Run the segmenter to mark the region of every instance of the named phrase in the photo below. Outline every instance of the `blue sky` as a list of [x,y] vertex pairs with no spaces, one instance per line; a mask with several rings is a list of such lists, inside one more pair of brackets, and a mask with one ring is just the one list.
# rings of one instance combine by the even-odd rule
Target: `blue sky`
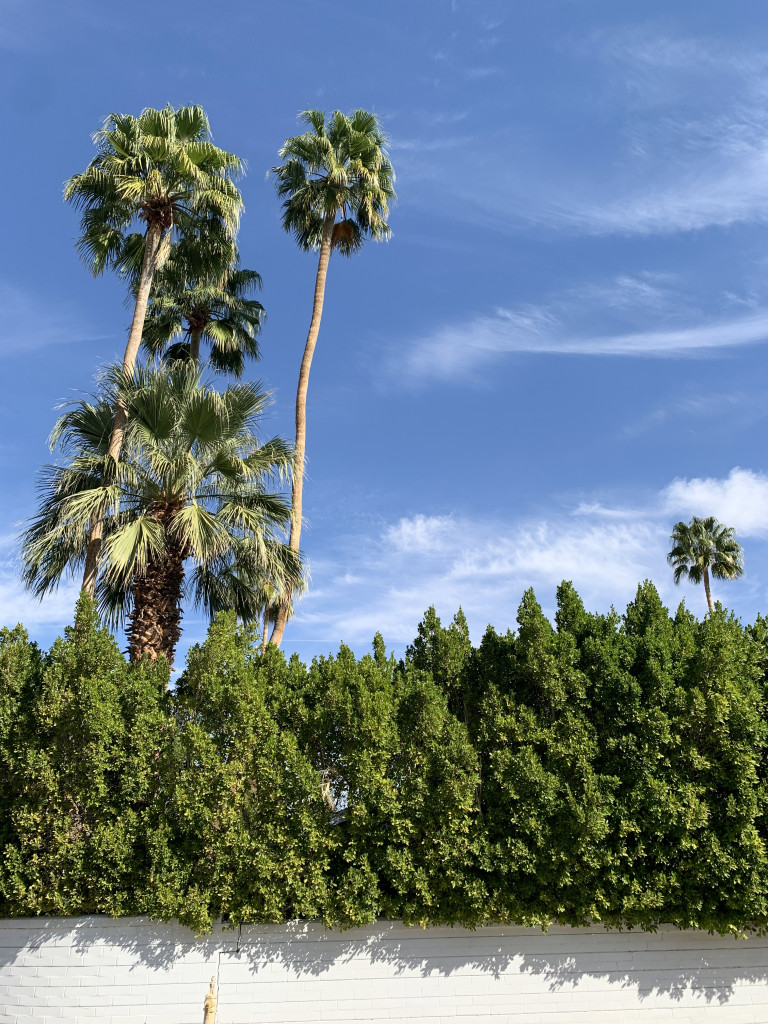
[[[5,0],[0,36],[7,158],[0,164],[6,242],[0,254],[0,365],[3,375],[0,619],[23,622],[45,644],[72,618],[74,584],[39,605],[20,590],[15,550],[16,525],[34,510],[36,469],[48,458],[46,443],[57,403],[88,389],[98,367],[122,354],[129,318],[120,281],[92,278],[74,253],[78,214],[62,202],[62,182],[92,157],[91,134],[110,110],[137,114],[143,107],[200,102],[209,114],[216,142],[248,160],[240,241],[243,264],[262,273],[268,319],[262,338],[263,360],[248,370],[276,391],[266,430],[291,435],[294,385],[309,320],[315,265],[280,229],[278,204],[266,173],[303,107],[375,110],[389,135],[399,198],[391,219],[392,240],[330,265],[324,317],[310,384],[304,545],[314,580],[286,634],[285,648],[307,657],[335,649],[342,640],[363,651],[377,628],[400,654],[429,603],[447,618],[462,604],[476,640],[486,625],[512,626],[522,591],[531,584],[549,613],[558,581],[571,578],[590,609],[622,608],[645,576],[654,579],[666,601],[703,611],[704,596],[688,586],[675,588],[664,559],[674,521],[711,513],[736,529],[745,549],[747,576],[714,592],[745,621],[768,609],[768,468],[765,453],[768,341],[768,17],[761,3],[552,0],[531,4],[477,0],[395,0],[386,6],[329,2],[136,2],[128,8],[88,1]],[[206,625],[190,611],[184,643],[201,638]]]

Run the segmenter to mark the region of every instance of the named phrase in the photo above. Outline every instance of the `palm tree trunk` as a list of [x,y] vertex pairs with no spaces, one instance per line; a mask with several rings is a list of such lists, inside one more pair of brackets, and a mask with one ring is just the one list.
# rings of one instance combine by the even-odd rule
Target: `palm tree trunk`
[[[153,277],[158,267],[158,261],[163,241],[163,226],[154,220],[148,224],[145,237],[145,246],[139,283],[131,326],[121,369],[125,375],[132,375],[140,346]],[[91,521],[82,588],[92,598],[95,590],[99,556],[103,535],[103,519],[107,505],[103,505],[94,515]],[[109,447],[109,456],[115,463],[119,459],[122,449],[127,412],[119,399],[116,407]]]
[[268,632],[270,621],[269,608],[265,605],[263,620],[263,631],[261,647],[261,654],[263,655],[266,650],[268,639]]
[[182,615],[181,598],[184,579],[184,553],[181,543],[172,537],[167,537],[167,550],[162,558],[149,563],[143,575],[135,577],[132,584],[133,606],[126,631],[129,642],[128,652],[131,662],[146,656],[153,660],[163,656],[172,669],[177,644],[181,634],[181,621]]
[[[294,552],[299,552],[302,520],[303,485],[306,439],[306,402],[310,370],[321,321],[327,272],[332,248],[332,240],[335,214],[329,214],[325,219],[320,250],[315,286],[313,311],[300,370],[297,392],[295,417],[296,431],[294,464],[292,476],[292,502],[289,546]],[[283,637],[292,594],[284,594],[282,598],[269,642],[279,647]]]
[[203,332],[203,328],[195,328],[190,331],[189,339],[190,351],[190,360],[195,364],[199,363],[201,339]]
[[709,573],[708,567],[706,565],[704,568],[704,576],[703,576],[705,592],[708,605],[709,613],[712,614],[714,610],[714,606],[711,594],[710,586]]

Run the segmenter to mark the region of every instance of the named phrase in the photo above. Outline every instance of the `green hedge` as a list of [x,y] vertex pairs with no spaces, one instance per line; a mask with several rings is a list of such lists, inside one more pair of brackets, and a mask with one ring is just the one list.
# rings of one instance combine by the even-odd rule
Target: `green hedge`
[[624,616],[589,614],[570,584],[560,586],[554,627],[529,591],[520,605],[517,630],[501,636],[491,629],[474,649],[461,611],[446,628],[430,608],[402,662],[387,657],[380,637],[360,661],[346,648],[307,667],[271,648],[262,657],[254,633],[224,614],[215,621],[205,643],[191,650],[186,669],[173,690],[163,665],[129,665],[85,598],[78,607],[75,625],[44,655],[20,627],[0,632],[0,915],[142,914],[181,921],[202,932],[221,916],[234,924],[309,918],[344,927],[381,918],[474,926],[485,922],[606,924],[652,928],[661,922],[725,932],[768,927],[766,704],[767,622],[761,618],[747,629],[721,608],[700,623],[682,607],[671,618],[651,584],[644,583]]

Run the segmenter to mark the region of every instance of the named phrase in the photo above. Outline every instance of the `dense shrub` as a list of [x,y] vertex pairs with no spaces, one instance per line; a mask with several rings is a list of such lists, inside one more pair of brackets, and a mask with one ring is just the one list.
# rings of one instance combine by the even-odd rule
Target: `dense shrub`
[[560,586],[554,625],[547,620],[531,591],[523,596],[514,633],[489,630],[474,650],[461,612],[446,628],[430,608],[402,662],[387,656],[380,635],[362,660],[347,648],[308,667],[270,647],[262,656],[255,633],[226,614],[216,619],[205,643],[191,649],[184,673],[170,690],[164,664],[128,664],[84,597],[72,628],[44,655],[20,628],[0,631],[0,910],[6,916],[100,912],[176,918],[202,932],[219,916],[234,923],[310,918],[348,927],[385,917],[431,923],[605,923],[652,928],[664,921],[721,931],[768,927],[766,666],[768,662],[768,623],[762,618],[747,629],[721,608],[700,622],[682,607],[671,617],[651,584],[644,583],[624,615],[588,613],[570,584]]
[[155,763],[166,740],[165,690],[168,671],[161,665],[145,664],[129,668],[111,635],[97,625],[93,603],[81,599],[75,623],[43,658],[20,628],[0,634],[0,654],[3,719],[3,843],[0,878],[4,914],[27,914],[130,913],[135,911],[135,890],[145,884],[148,867],[146,852],[148,807],[160,798]]

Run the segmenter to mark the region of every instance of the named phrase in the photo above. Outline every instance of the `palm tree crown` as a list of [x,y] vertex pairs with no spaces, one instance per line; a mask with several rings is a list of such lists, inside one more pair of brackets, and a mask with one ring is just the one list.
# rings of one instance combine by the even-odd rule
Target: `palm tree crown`
[[202,274],[196,277],[190,276],[183,264],[171,257],[166,266],[156,278],[143,333],[142,345],[151,356],[199,361],[201,341],[207,341],[210,347],[209,360],[212,369],[242,377],[246,356],[257,360],[260,356],[257,337],[261,330],[265,315],[262,304],[250,296],[261,287],[261,276],[255,271],[231,267],[214,276]]
[[[286,498],[269,490],[269,482],[285,479],[292,463],[291,447],[277,437],[260,444],[255,428],[270,397],[256,384],[233,385],[221,394],[201,379],[198,367],[177,362],[170,370],[140,369],[129,379],[113,372],[96,401],[82,401],[60,418],[51,439],[68,459],[65,466],[49,466],[44,472],[39,510],[23,537],[22,549],[24,582],[39,597],[56,588],[63,575],[83,561],[88,541],[87,523],[95,508],[106,507],[103,551],[96,591],[102,613],[113,624],[127,616],[131,658],[164,655],[170,663],[180,634],[181,601],[185,593],[211,613],[228,606],[246,619],[257,619],[263,604],[254,596],[260,579],[280,578],[284,586],[302,584],[301,560],[278,539],[290,516]],[[128,411],[122,455],[108,481],[104,476],[113,407],[118,392]],[[184,570],[188,561],[195,569],[188,580]]]
[[244,169],[240,158],[213,145],[206,113],[197,105],[175,109],[169,105],[163,109],[146,108],[138,117],[111,112],[93,138],[99,152],[84,172],[75,175],[65,183],[64,197],[83,211],[78,249],[97,275],[111,267],[125,274],[135,274],[142,261],[144,232],[127,234],[142,221],[146,229],[156,226],[166,233],[175,227],[183,232],[193,227],[201,217],[213,211],[232,232],[236,231],[243,202],[232,178]]
[[693,517],[690,523],[677,522],[670,537],[673,547],[667,556],[668,563],[674,568],[674,583],[678,584],[685,578],[696,584],[704,583],[709,613],[714,610],[709,581],[709,574],[718,579],[733,580],[743,575],[743,550],[736,540],[733,528],[724,526],[714,517]]
[[278,196],[283,199],[282,226],[293,235],[303,250],[319,248],[328,221],[333,225],[332,247],[347,255],[359,249],[365,236],[388,239],[390,231],[387,221],[389,203],[395,198],[393,169],[385,150],[387,140],[375,115],[359,109],[347,116],[336,110],[327,121],[324,112],[317,110],[305,110],[299,118],[310,129],[301,135],[287,139],[279,154],[285,162],[273,168]]

